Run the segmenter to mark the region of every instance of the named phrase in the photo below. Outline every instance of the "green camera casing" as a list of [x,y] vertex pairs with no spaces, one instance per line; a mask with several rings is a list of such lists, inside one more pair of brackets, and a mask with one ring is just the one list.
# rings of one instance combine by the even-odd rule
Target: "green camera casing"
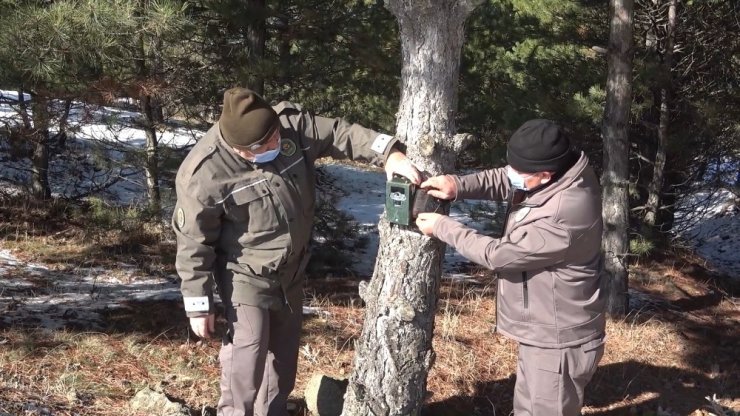
[[445,214],[449,212],[449,201],[441,200],[428,194],[426,190],[417,187],[407,179],[394,174],[393,178],[386,183],[386,217],[389,222],[406,226],[412,226],[419,213],[426,212],[435,212]]
[[385,206],[387,219],[392,223],[408,226],[411,221],[411,210],[415,188],[415,186],[406,178],[394,175],[393,178],[386,183],[386,201]]

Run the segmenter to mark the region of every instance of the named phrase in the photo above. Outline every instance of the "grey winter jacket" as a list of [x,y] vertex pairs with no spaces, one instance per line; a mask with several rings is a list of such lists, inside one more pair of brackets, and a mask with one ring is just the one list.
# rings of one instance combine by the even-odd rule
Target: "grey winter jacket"
[[[525,195],[523,201],[510,207],[505,224],[504,235],[500,238],[491,238],[444,216],[436,223],[433,232],[434,236],[452,246],[469,259],[498,273],[497,314],[497,328],[500,332],[521,343],[547,348],[561,348],[582,344],[602,335],[605,329],[604,300],[601,289],[602,255],[601,250],[602,222],[600,188],[597,178],[584,153],[579,160],[555,182]],[[511,200],[513,193],[504,168],[498,168],[455,178],[458,199]]]

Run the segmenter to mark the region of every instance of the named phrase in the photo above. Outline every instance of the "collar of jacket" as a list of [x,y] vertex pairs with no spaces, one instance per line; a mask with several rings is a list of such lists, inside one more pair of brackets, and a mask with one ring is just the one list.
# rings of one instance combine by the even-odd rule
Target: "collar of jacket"
[[219,146],[234,159],[238,161],[241,165],[251,170],[255,170],[255,163],[246,159],[237,153],[225,140],[220,132],[220,128],[216,128],[216,133],[218,137],[217,141]]
[[559,177],[556,181],[527,193],[525,198],[520,205],[522,206],[535,207],[542,205],[559,192],[570,187],[582,174],[588,165],[588,157],[582,151],[579,158],[573,166]]

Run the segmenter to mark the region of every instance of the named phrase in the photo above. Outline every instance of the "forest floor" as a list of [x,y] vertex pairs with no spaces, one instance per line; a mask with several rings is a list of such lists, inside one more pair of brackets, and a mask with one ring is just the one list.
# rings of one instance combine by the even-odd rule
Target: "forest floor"
[[[136,415],[129,405],[133,395],[147,386],[192,409],[194,414],[211,414],[218,400],[218,340],[199,341],[190,334],[180,300],[165,296],[150,299],[133,296],[116,306],[102,308],[88,326],[80,307],[73,302],[54,305],[56,327],[44,327],[42,318],[28,313],[69,294],[53,279],[101,270],[112,280],[133,283],[158,276],[165,282],[174,275],[173,259],[174,247],[166,228],[110,223],[107,229],[91,228],[92,217],[62,204],[38,205],[0,200],[0,250],[7,254],[0,261],[0,415]],[[627,318],[608,320],[605,356],[586,392],[584,415],[737,415],[740,410],[740,289],[736,280],[711,274],[698,258],[684,251],[663,249],[630,264],[631,307]],[[437,358],[428,378],[428,394],[424,415],[506,415],[511,412],[517,345],[495,332],[495,284],[486,270],[469,269],[470,281],[442,281],[433,345]],[[294,399],[296,415],[308,415],[302,400],[304,387],[311,376],[320,372],[336,378],[348,377],[352,370],[353,344],[362,330],[364,309],[357,293],[358,279],[335,276],[330,278],[311,278],[307,281],[305,304],[314,313],[305,316]],[[91,299],[96,287],[84,287]]]

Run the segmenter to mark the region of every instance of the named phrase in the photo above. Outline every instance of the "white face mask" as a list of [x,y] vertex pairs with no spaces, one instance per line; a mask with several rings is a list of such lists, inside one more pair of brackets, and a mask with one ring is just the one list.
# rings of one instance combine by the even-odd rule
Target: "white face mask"
[[534,174],[526,175],[522,175],[517,172],[509,165],[507,168],[507,175],[510,182],[513,188],[526,191],[527,189],[525,184],[525,180],[535,175]]
[[280,152],[281,148],[281,139],[278,139],[278,144],[275,149],[266,151],[258,154],[254,154],[253,163],[267,163],[273,161],[277,157]]

